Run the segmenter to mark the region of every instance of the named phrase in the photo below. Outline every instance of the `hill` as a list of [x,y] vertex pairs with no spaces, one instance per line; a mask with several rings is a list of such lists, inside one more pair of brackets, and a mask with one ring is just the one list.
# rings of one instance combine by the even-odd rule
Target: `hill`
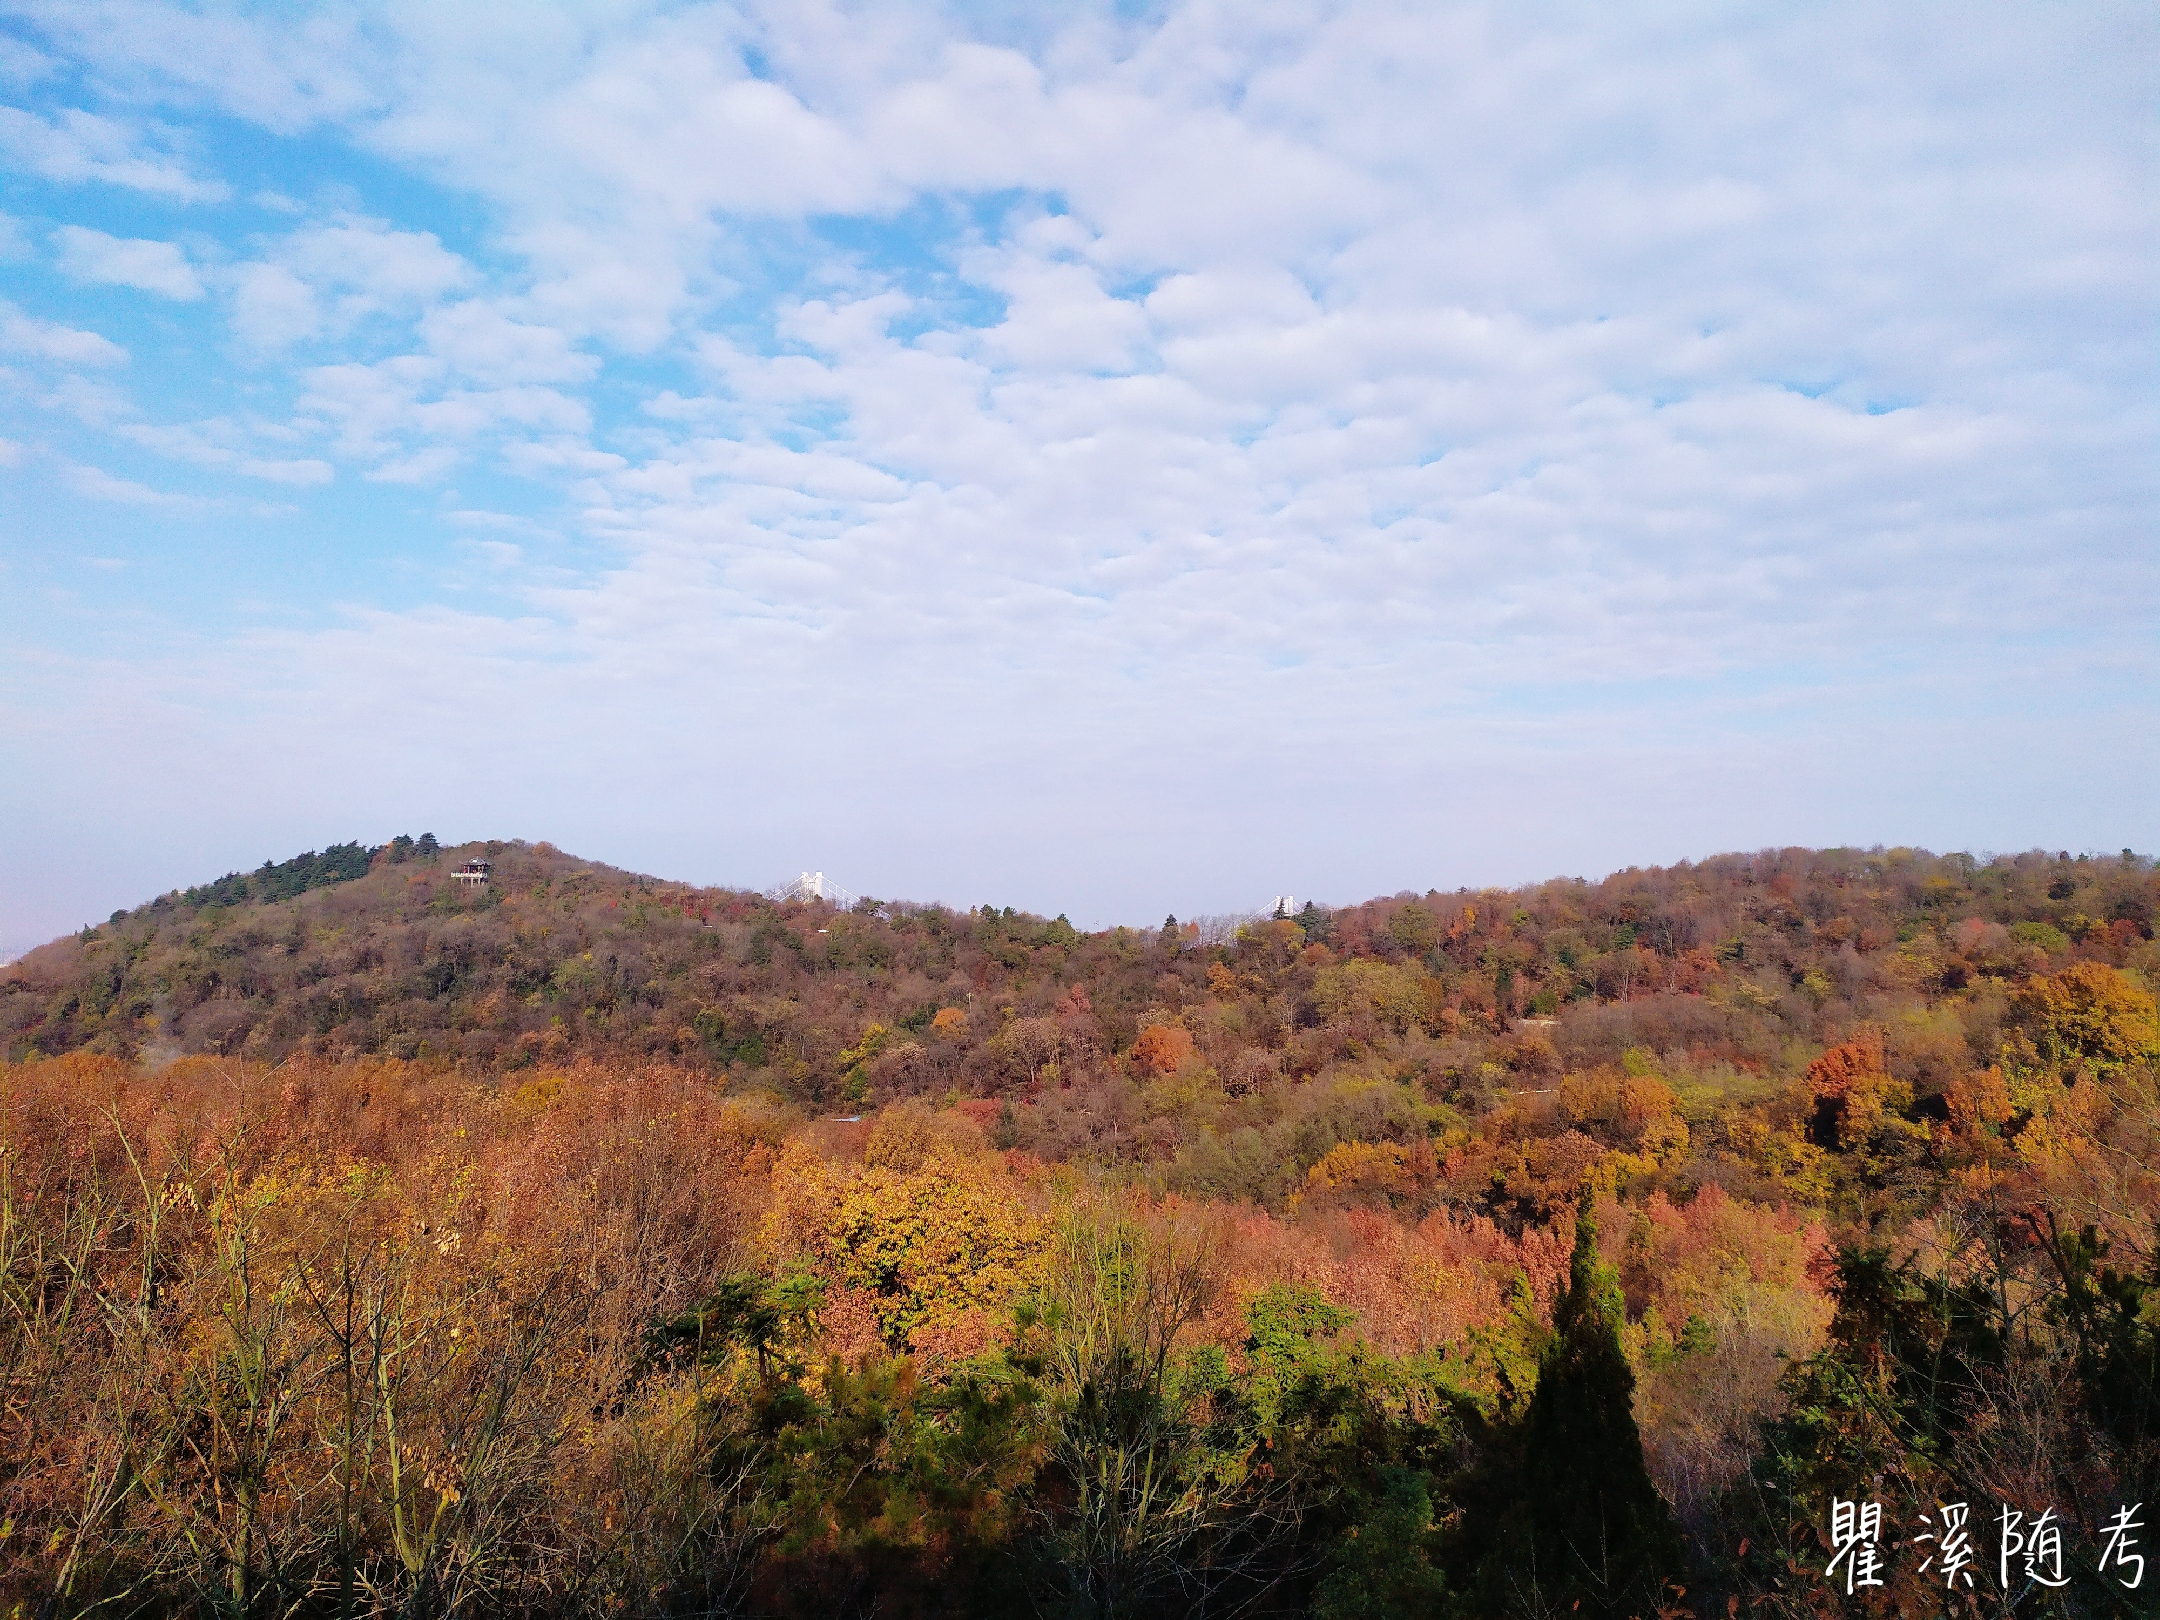
[[[1851,1608],[1823,1574],[1835,1503],[1879,1498],[1888,1529],[1955,1501],[2061,1513],[2066,1585],[2017,1597],[2021,1615],[2119,1615],[2128,1569],[2104,1567],[2108,1515],[2160,1497],[2160,959],[2149,861],[1796,849],[1478,893],[1403,895],[1293,917],[1090,931],[997,907],[805,904],[660,882],[526,844],[403,841],[318,852],[160,897],[0,974],[0,1601],[41,1612],[511,1612],[544,1616],[718,1614],[1819,1615]],[[1881,1612],[1938,1612],[1940,1579],[1886,1535]],[[493,863],[477,891],[450,875],[470,858]]]
[[[1770,1091],[1856,1027],[1881,1029],[1891,1071],[1914,1088],[1913,1108],[1940,1118],[1946,1089],[1996,1049],[2016,986],[2083,961],[2156,975],[2152,931],[2160,880],[2143,860],[2026,854],[1987,862],[1915,851],[1786,850],[1502,890],[1400,896],[1251,923],[1205,941],[1194,924],[1094,932],[988,905],[965,911],[864,900],[851,910],[666,882],[512,840],[439,848],[409,837],[370,851],[353,844],[174,893],[31,953],[0,977],[0,1040],[13,1058],[84,1050],[155,1063],[194,1053],[254,1058],[390,1056],[502,1073],[572,1061],[665,1062],[813,1111],[851,1110],[912,1096],[982,1098],[1003,1105],[1005,1136],[1052,1155],[1093,1154],[1165,1165],[1179,1184],[1234,1196],[1279,1196],[1336,1140],[1424,1137],[1438,1109],[1474,1116],[1502,1094],[1553,1087],[1561,1075],[1648,1052],[1682,1093]],[[477,893],[449,875],[474,856],[493,863],[492,881]],[[1203,1094],[1176,1095],[1175,1076],[1204,1075]]]

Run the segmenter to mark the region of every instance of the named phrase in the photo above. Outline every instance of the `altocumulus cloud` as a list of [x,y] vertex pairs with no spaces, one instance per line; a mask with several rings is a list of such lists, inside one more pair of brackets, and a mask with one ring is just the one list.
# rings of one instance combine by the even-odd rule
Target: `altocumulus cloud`
[[54,234],[61,267],[66,273],[81,280],[140,289],[184,302],[204,296],[203,285],[179,248],[172,243],[143,239],[125,240],[77,226],[65,226]]
[[[1555,14],[1371,3],[989,13],[882,6],[632,6],[501,22],[459,7],[278,16],[133,3],[31,9],[13,24],[9,305],[9,616],[4,934],[35,935],[207,871],[358,833],[521,833],[682,876],[753,882],[818,864],[873,892],[1011,900],[1094,920],[1602,867],[1786,840],[2119,846],[2152,834],[2154,681],[2153,15],[2147,7],[1827,8],[1734,20],[1658,6]],[[76,529],[127,566],[83,576]]]

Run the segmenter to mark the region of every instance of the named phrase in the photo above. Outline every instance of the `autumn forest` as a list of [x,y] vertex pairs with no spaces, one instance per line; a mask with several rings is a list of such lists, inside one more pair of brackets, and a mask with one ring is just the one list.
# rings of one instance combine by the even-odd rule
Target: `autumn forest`
[[797,901],[645,878],[516,840],[444,848],[431,836],[338,846],[168,894],[0,968],[0,1603],[21,1616],[1472,1616],[2135,1615],[2159,1612],[2160,1484],[2160,877],[2147,857],[1788,849],[1539,885],[1093,931],[1005,907]]

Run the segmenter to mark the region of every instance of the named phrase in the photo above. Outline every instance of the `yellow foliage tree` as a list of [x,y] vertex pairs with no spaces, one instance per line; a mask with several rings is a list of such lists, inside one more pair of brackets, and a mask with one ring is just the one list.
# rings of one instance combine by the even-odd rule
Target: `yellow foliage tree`
[[825,1227],[828,1255],[842,1282],[866,1291],[873,1299],[881,1333],[892,1349],[906,1349],[917,1332],[947,1329],[969,1312],[1000,1313],[1022,1292],[1040,1285],[1049,1242],[1046,1224],[1016,1203],[1010,1185],[981,1167],[939,1166],[914,1173],[874,1165],[840,1190]]
[[1354,1140],[1337,1144],[1309,1168],[1306,1180],[1306,1195],[1329,1193],[1391,1195],[1407,1189],[1406,1150],[1397,1143]]
[[2082,962],[2059,973],[2029,980],[2011,999],[2019,1031],[2017,1056],[2027,1066],[2042,1065],[2073,1081],[2081,1072],[2104,1078],[2130,1064],[2160,1056],[2160,1016],[2153,997],[2118,970],[2100,963]]
[[1433,1008],[1428,976],[1419,970],[1369,958],[1359,958],[1322,969],[1315,977],[1314,997],[1325,1017],[1340,1019],[1367,1013],[1400,1034],[1429,1021]]

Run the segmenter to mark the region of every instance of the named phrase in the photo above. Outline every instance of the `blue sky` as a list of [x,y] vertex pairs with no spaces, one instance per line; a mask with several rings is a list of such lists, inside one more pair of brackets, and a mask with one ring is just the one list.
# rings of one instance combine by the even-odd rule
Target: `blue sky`
[[1479,7],[1224,2],[1146,7],[179,5],[0,5],[0,947],[30,943],[176,885],[347,838],[526,836],[671,877],[764,886],[811,866],[875,895],[1016,904],[1095,923],[1603,870],[1780,843],[2150,849],[2156,841],[2155,100],[2160,24],[2150,6]]

